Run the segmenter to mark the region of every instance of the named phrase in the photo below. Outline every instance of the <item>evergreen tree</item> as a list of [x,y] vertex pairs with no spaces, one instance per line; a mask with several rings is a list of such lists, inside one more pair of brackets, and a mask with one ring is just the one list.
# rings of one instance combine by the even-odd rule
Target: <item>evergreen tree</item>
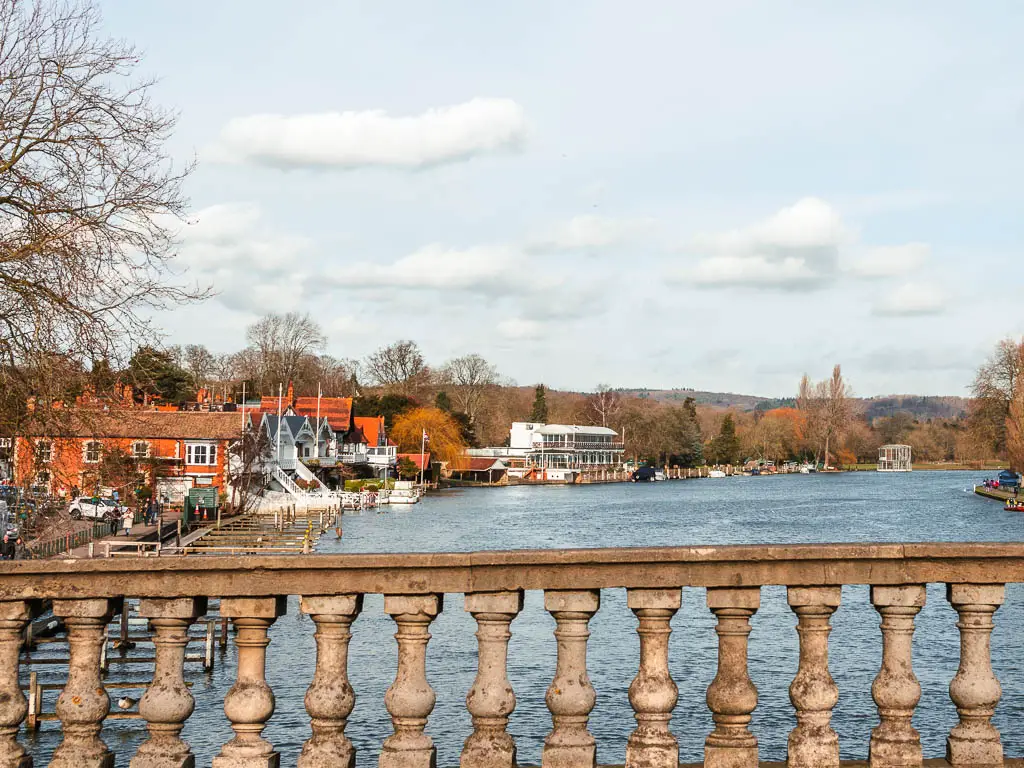
[[188,401],[196,394],[192,386],[192,377],[183,369],[175,363],[169,353],[144,345],[136,351],[129,362],[128,371],[129,381],[140,396],[145,395],[156,396],[169,403],[180,404]]
[[703,443],[695,409],[689,399],[681,406],[668,408],[663,418],[665,445],[664,451],[667,456],[669,464],[687,467],[697,466],[703,462]]
[[724,464],[734,464],[738,462],[740,457],[740,445],[736,433],[735,424],[732,414],[728,413],[724,418],[718,435],[712,440],[709,450],[709,460],[715,463]]
[[452,403],[446,391],[442,390],[437,393],[435,400],[435,407],[443,411],[451,413],[452,411]]
[[535,391],[535,396],[530,417],[530,421],[536,423],[547,423],[548,419],[548,409],[546,401],[546,389],[543,384],[537,384]]

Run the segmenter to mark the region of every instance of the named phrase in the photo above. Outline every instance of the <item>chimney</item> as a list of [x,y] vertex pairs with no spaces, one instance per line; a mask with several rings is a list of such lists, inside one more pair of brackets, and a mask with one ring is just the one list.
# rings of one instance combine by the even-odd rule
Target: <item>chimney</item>
[[288,405],[294,405],[294,393],[293,384],[290,380],[287,387],[286,404]]

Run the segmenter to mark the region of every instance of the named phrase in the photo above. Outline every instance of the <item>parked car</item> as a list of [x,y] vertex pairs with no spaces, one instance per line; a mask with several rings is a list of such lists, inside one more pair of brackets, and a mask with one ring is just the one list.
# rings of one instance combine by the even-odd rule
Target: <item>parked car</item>
[[78,497],[69,504],[68,512],[72,519],[105,519],[109,520],[123,513],[124,509],[119,509],[116,501],[112,498]]

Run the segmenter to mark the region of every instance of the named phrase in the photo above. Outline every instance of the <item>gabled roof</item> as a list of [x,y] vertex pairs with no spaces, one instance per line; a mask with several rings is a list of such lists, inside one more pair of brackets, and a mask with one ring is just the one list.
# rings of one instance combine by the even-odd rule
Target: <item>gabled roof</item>
[[240,413],[222,412],[147,411],[131,409],[113,409],[109,411],[82,410],[69,412],[66,419],[49,429],[32,430],[30,426],[25,432],[31,436],[65,437],[119,438],[198,440],[228,440],[240,438],[242,434],[242,417]]
[[381,442],[384,432],[384,416],[366,417],[356,416],[352,418],[353,423],[352,430],[345,442],[356,443],[363,443],[372,447],[389,444],[391,441]]
[[[281,423],[282,435],[287,433],[293,440],[308,424],[308,420],[306,416],[286,415],[281,418]],[[262,418],[269,435],[272,439],[276,439],[278,428],[278,417],[276,413],[264,413]]]
[[[320,397],[319,402],[319,412],[321,419],[325,419],[335,432],[346,433],[351,429],[353,398],[337,397]],[[297,397],[292,407],[295,413],[303,415],[315,420],[318,406],[318,397]]]

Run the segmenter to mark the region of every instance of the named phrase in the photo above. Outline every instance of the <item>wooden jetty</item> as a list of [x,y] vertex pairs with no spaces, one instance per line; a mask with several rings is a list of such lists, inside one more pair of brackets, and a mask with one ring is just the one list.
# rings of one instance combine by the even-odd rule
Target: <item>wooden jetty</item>
[[324,531],[333,524],[338,514],[336,506],[297,511],[293,508],[276,511],[272,514],[251,514],[211,527],[189,543],[181,547],[181,555],[221,554],[310,554]]

